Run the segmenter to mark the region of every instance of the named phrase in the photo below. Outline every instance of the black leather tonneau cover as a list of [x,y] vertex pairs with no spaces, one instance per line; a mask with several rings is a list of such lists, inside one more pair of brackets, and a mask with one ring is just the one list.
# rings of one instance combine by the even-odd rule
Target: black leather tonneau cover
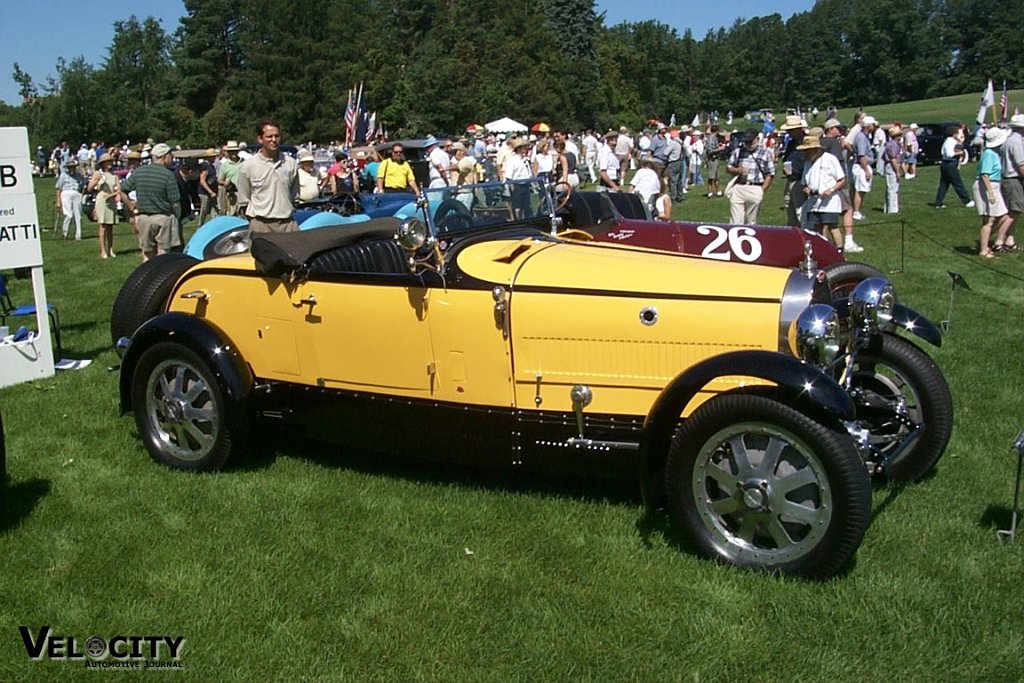
[[360,242],[394,237],[402,220],[392,217],[380,217],[366,222],[342,226],[334,226],[288,233],[259,233],[252,235],[251,253],[256,262],[256,268],[259,273],[273,277],[279,277],[303,267],[316,255],[327,250]]

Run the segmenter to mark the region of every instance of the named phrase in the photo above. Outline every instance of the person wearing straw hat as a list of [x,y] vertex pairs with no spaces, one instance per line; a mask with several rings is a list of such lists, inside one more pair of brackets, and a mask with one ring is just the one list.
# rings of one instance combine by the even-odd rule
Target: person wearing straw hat
[[201,226],[209,217],[217,215],[217,203],[218,187],[216,176],[216,171],[213,164],[214,160],[217,156],[217,150],[213,148],[208,148],[202,154],[199,160],[199,169],[198,184],[200,200],[200,205],[198,222]]
[[218,211],[224,215],[234,215],[237,210],[237,189],[238,169],[241,163],[239,153],[243,147],[236,141],[230,139],[223,148],[226,157],[221,160],[217,173],[218,191]]
[[899,213],[900,168],[902,155],[901,141],[902,137],[902,125],[898,122],[892,122],[887,132],[887,141],[882,150],[882,155],[886,185],[886,194],[884,208],[885,214],[894,214]]
[[117,177],[112,173],[113,159],[109,153],[105,153],[97,159],[98,168],[91,176],[85,192],[96,192],[96,199],[94,211],[94,218],[99,225],[98,232],[100,255],[102,259],[112,258],[116,256],[113,247],[113,237],[114,225],[117,221],[117,203],[121,201],[121,189]]
[[60,171],[55,185],[56,191],[56,208],[63,212],[63,238],[67,240],[71,219],[75,221],[75,240],[81,240],[82,205],[82,195],[81,190],[85,181],[78,171],[78,160],[73,156],[68,161],[63,170]]
[[992,259],[996,253],[988,246],[992,231],[996,227],[997,234],[995,242],[1001,247],[1000,251],[1005,250],[1006,233],[1009,221],[1007,208],[999,186],[1002,179],[1002,166],[998,151],[1008,139],[1010,131],[1003,128],[993,127],[986,130],[983,135],[984,147],[978,161],[977,176],[972,188],[976,209],[981,219],[978,248],[978,256]]
[[843,234],[839,227],[842,208],[841,193],[846,184],[846,175],[842,164],[836,156],[823,150],[819,136],[807,135],[796,149],[804,156],[804,162],[801,180],[802,192],[806,197],[802,207],[805,218],[805,224],[808,229],[819,231],[831,240],[841,250],[844,244]]
[[1017,246],[1015,239],[1015,228],[1020,215],[1024,212],[1024,114],[1013,114],[1008,122],[1010,133],[1001,149],[1002,180],[1000,184],[1002,195],[1007,207],[1006,237],[1002,247],[1009,250],[1015,250]]

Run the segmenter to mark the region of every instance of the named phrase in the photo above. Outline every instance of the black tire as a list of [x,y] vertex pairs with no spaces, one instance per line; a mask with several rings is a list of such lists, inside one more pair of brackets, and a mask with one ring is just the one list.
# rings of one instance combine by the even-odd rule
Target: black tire
[[[747,569],[814,578],[827,578],[842,569],[854,555],[869,524],[871,512],[871,482],[848,434],[839,424],[823,424],[771,398],[746,394],[717,396],[698,408],[686,419],[672,440],[666,467],[666,493],[671,519],[698,554]],[[767,466],[766,453],[775,453],[774,462]]]
[[138,432],[153,460],[175,469],[194,471],[214,471],[220,469],[231,454],[236,441],[227,422],[224,392],[206,363],[196,353],[179,344],[164,342],[153,346],[143,353],[134,371],[132,387],[132,404]]
[[931,471],[944,452],[951,436],[954,413],[950,390],[942,372],[927,353],[905,339],[892,334],[882,334],[866,349],[858,352],[852,375],[853,396],[857,409],[857,425],[868,432],[868,440],[884,457],[917,425],[924,424],[924,430],[915,443],[888,465],[883,474],[886,479],[907,483],[920,480]]
[[867,264],[857,262],[847,261],[829,265],[824,268],[833,298],[847,298],[856,286],[865,279],[872,277],[884,277],[881,271]]
[[116,343],[119,338],[132,336],[137,329],[147,320],[163,311],[174,285],[183,273],[200,261],[181,253],[174,252],[159,255],[145,262],[131,273],[122,286],[114,302],[111,313],[110,327],[112,343]]

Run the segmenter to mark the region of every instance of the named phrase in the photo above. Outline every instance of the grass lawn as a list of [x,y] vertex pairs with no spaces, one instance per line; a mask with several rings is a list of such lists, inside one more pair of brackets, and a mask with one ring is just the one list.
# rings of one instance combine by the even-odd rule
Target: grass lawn
[[[216,475],[190,476],[154,464],[143,449],[131,417],[118,415],[116,356],[110,348],[108,314],[119,285],[139,261],[128,228],[117,227],[117,260],[99,260],[94,224],[88,223],[89,242],[64,242],[44,232],[47,292],[63,316],[65,356],[94,359],[88,368],[0,391],[11,479],[0,521],[0,681],[73,681],[89,675],[81,661],[29,660],[17,627],[75,637],[79,648],[91,635],[184,635],[180,680],[699,681],[1007,681],[1024,679],[1023,545],[998,542],[994,530],[1008,526],[1016,459],[1010,443],[1024,424],[1021,324],[1024,319],[1024,253],[985,260],[973,256],[979,220],[972,209],[931,209],[938,176],[933,166],[902,186],[903,224],[880,213],[885,185],[876,181],[856,238],[867,250],[858,257],[890,273],[902,300],[937,321],[948,317],[952,271],[961,273],[972,289],[956,291],[951,332],[940,349],[929,349],[947,374],[957,412],[952,442],[931,479],[908,488],[875,487],[873,520],[852,568],[824,584],[762,576],[695,558],[659,519],[644,523],[635,481],[595,481],[517,476],[398,461],[307,443],[285,443]],[[675,209],[679,218],[727,221],[727,201],[692,195]],[[37,183],[41,225],[52,228],[52,179]],[[782,223],[781,182],[770,191],[761,222]],[[16,298],[28,298],[28,283],[12,281]],[[422,425],[423,438],[449,438]]]

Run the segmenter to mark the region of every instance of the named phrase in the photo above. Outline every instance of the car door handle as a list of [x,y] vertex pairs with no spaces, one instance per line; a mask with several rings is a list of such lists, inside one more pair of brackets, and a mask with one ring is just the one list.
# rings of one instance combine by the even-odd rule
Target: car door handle
[[307,296],[298,300],[294,305],[295,307],[299,307],[307,305],[311,307],[315,306],[318,303],[315,294],[311,294]]

